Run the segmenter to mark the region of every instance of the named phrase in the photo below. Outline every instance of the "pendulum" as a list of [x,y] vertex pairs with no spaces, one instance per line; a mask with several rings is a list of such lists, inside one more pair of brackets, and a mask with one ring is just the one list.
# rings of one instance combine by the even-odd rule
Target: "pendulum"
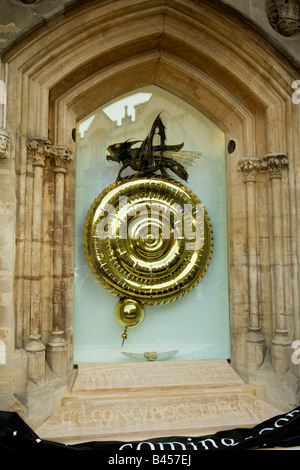
[[124,342],[127,338],[127,327],[125,327],[124,331],[121,336],[122,340],[122,346],[123,348]]
[[128,328],[132,328],[138,325],[143,321],[144,317],[144,309],[142,305],[137,301],[133,299],[121,299],[116,305],[114,311],[115,319],[120,325],[124,327],[124,330],[121,336],[122,340],[122,347],[124,343],[128,336],[127,331]]

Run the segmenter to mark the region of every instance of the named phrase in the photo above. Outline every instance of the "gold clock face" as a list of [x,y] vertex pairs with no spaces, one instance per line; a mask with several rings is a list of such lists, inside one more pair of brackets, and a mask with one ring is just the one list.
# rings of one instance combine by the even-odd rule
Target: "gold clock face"
[[197,197],[185,186],[171,179],[154,176],[150,178],[134,176],[117,181],[105,189],[96,199],[90,208],[85,221],[83,238],[85,254],[91,269],[100,283],[113,294],[121,298],[130,298],[144,305],[156,305],[171,302],[183,296],[196,286],[206,272],[211,259],[213,248],[213,233],[211,223],[206,211]]

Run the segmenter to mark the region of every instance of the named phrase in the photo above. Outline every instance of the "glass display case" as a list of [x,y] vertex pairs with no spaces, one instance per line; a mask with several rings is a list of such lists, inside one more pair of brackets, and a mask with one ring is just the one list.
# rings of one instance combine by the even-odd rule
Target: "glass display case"
[[[120,97],[96,111],[79,124],[76,143],[75,248],[74,363],[126,362],[136,360],[181,360],[230,358],[228,281],[225,140],[224,134],[217,126],[191,105],[172,94],[156,86],[149,86]],[[115,181],[121,165],[106,158],[106,150],[109,145],[130,139],[142,141],[148,133],[155,118],[159,113],[166,129],[166,143],[170,145],[184,142],[183,150],[199,152],[200,156],[187,168],[189,177],[187,182],[183,182],[199,199],[204,206],[211,221],[214,238],[213,254],[207,271],[198,284],[184,296],[170,303],[144,307],[145,314],[142,322],[136,327],[131,329],[123,346],[121,337],[123,329],[115,319],[114,310],[119,299],[100,284],[88,265],[83,248],[83,230],[87,214],[93,202],[101,192]],[[129,176],[135,173],[128,167],[123,174]]]

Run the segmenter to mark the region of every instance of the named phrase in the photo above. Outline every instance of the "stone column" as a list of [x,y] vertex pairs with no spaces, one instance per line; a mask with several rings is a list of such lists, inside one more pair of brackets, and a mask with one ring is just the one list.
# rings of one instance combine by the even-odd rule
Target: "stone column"
[[7,120],[6,116],[7,112],[7,92],[6,87],[8,79],[8,64],[1,64],[0,60],[0,159],[4,159],[9,158],[9,135],[7,129]]
[[30,294],[30,314],[29,335],[27,344],[25,348],[28,355],[28,378],[33,382],[40,385],[45,379],[45,346],[41,338],[41,273],[42,231],[43,186],[44,171],[46,154],[45,153],[45,141],[39,140],[31,140],[28,144],[29,156],[32,160],[33,172],[32,213],[31,242],[31,271]]
[[53,169],[55,176],[54,186],[55,190],[54,199],[54,229],[53,252],[53,308],[52,329],[50,337],[47,343],[47,361],[52,370],[57,376],[61,377],[66,374],[67,362],[67,355],[65,333],[65,317],[64,294],[63,257],[63,244],[64,236],[63,232],[64,222],[64,202],[65,180],[65,175],[67,171],[67,165],[71,158],[71,153],[67,148],[56,146],[54,148],[55,152],[53,160]]
[[274,284],[273,288],[275,304],[274,306],[275,312],[275,333],[272,340],[271,353],[272,364],[275,372],[281,375],[290,368],[291,342],[288,334],[285,304],[285,293],[283,265],[283,214],[282,203],[283,199],[282,188],[282,171],[288,168],[288,157],[284,154],[276,154],[272,153],[265,156],[263,160],[265,168],[269,174],[269,179],[271,187],[273,234],[273,269],[274,273],[273,280]]
[[7,93],[8,71],[8,63],[4,64],[0,62],[0,158],[8,158],[7,147],[8,142],[7,123]]
[[9,134],[6,128],[6,121],[5,117],[6,109],[6,87],[5,83],[1,78],[1,60],[0,62],[0,202],[0,219],[1,223],[0,234],[0,281],[1,285],[0,294],[0,345],[2,354],[0,354],[0,366],[7,363],[7,352],[14,348],[13,337],[9,332],[12,331],[14,320],[9,308],[10,306],[8,299],[12,297],[13,284],[12,280],[14,268],[14,236],[13,238],[15,217],[14,208],[14,185],[11,183],[14,182],[14,167],[13,163],[10,159],[9,138]]
[[239,168],[243,174],[246,187],[247,242],[248,260],[248,274],[249,296],[249,319],[248,330],[246,336],[246,357],[248,370],[256,370],[262,365],[265,354],[265,343],[264,336],[261,330],[259,304],[259,273],[258,250],[257,219],[256,207],[257,203],[256,187],[257,177],[257,173],[260,169],[260,160],[256,158],[244,158],[239,161]]

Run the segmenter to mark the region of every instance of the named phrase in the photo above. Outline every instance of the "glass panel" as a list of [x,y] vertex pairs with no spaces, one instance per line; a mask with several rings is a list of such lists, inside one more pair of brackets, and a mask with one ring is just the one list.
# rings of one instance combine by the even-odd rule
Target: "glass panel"
[[[156,86],[149,86],[122,97],[100,109],[80,123],[77,137],[76,182],[75,286],[74,353],[74,363],[111,362],[120,362],[133,360],[122,353],[158,352],[158,360],[166,358],[161,353],[176,351],[174,355],[165,356],[175,360],[230,358],[227,244],[225,136],[218,127],[192,106],[170,93]],[[184,142],[183,150],[197,151],[203,153],[192,167],[188,167],[189,179],[186,184],[198,197],[205,206],[212,223],[214,234],[214,252],[208,271],[196,288],[182,298],[166,305],[145,307],[145,318],[139,326],[128,330],[128,337],[123,346],[121,336],[123,329],[114,319],[114,307],[119,300],[98,283],[87,264],[83,250],[82,235],[86,215],[92,203],[102,190],[115,181],[120,167],[117,163],[106,160],[106,149],[109,145],[129,139],[143,140],[148,133],[155,118],[160,113],[166,129],[167,145]]]

